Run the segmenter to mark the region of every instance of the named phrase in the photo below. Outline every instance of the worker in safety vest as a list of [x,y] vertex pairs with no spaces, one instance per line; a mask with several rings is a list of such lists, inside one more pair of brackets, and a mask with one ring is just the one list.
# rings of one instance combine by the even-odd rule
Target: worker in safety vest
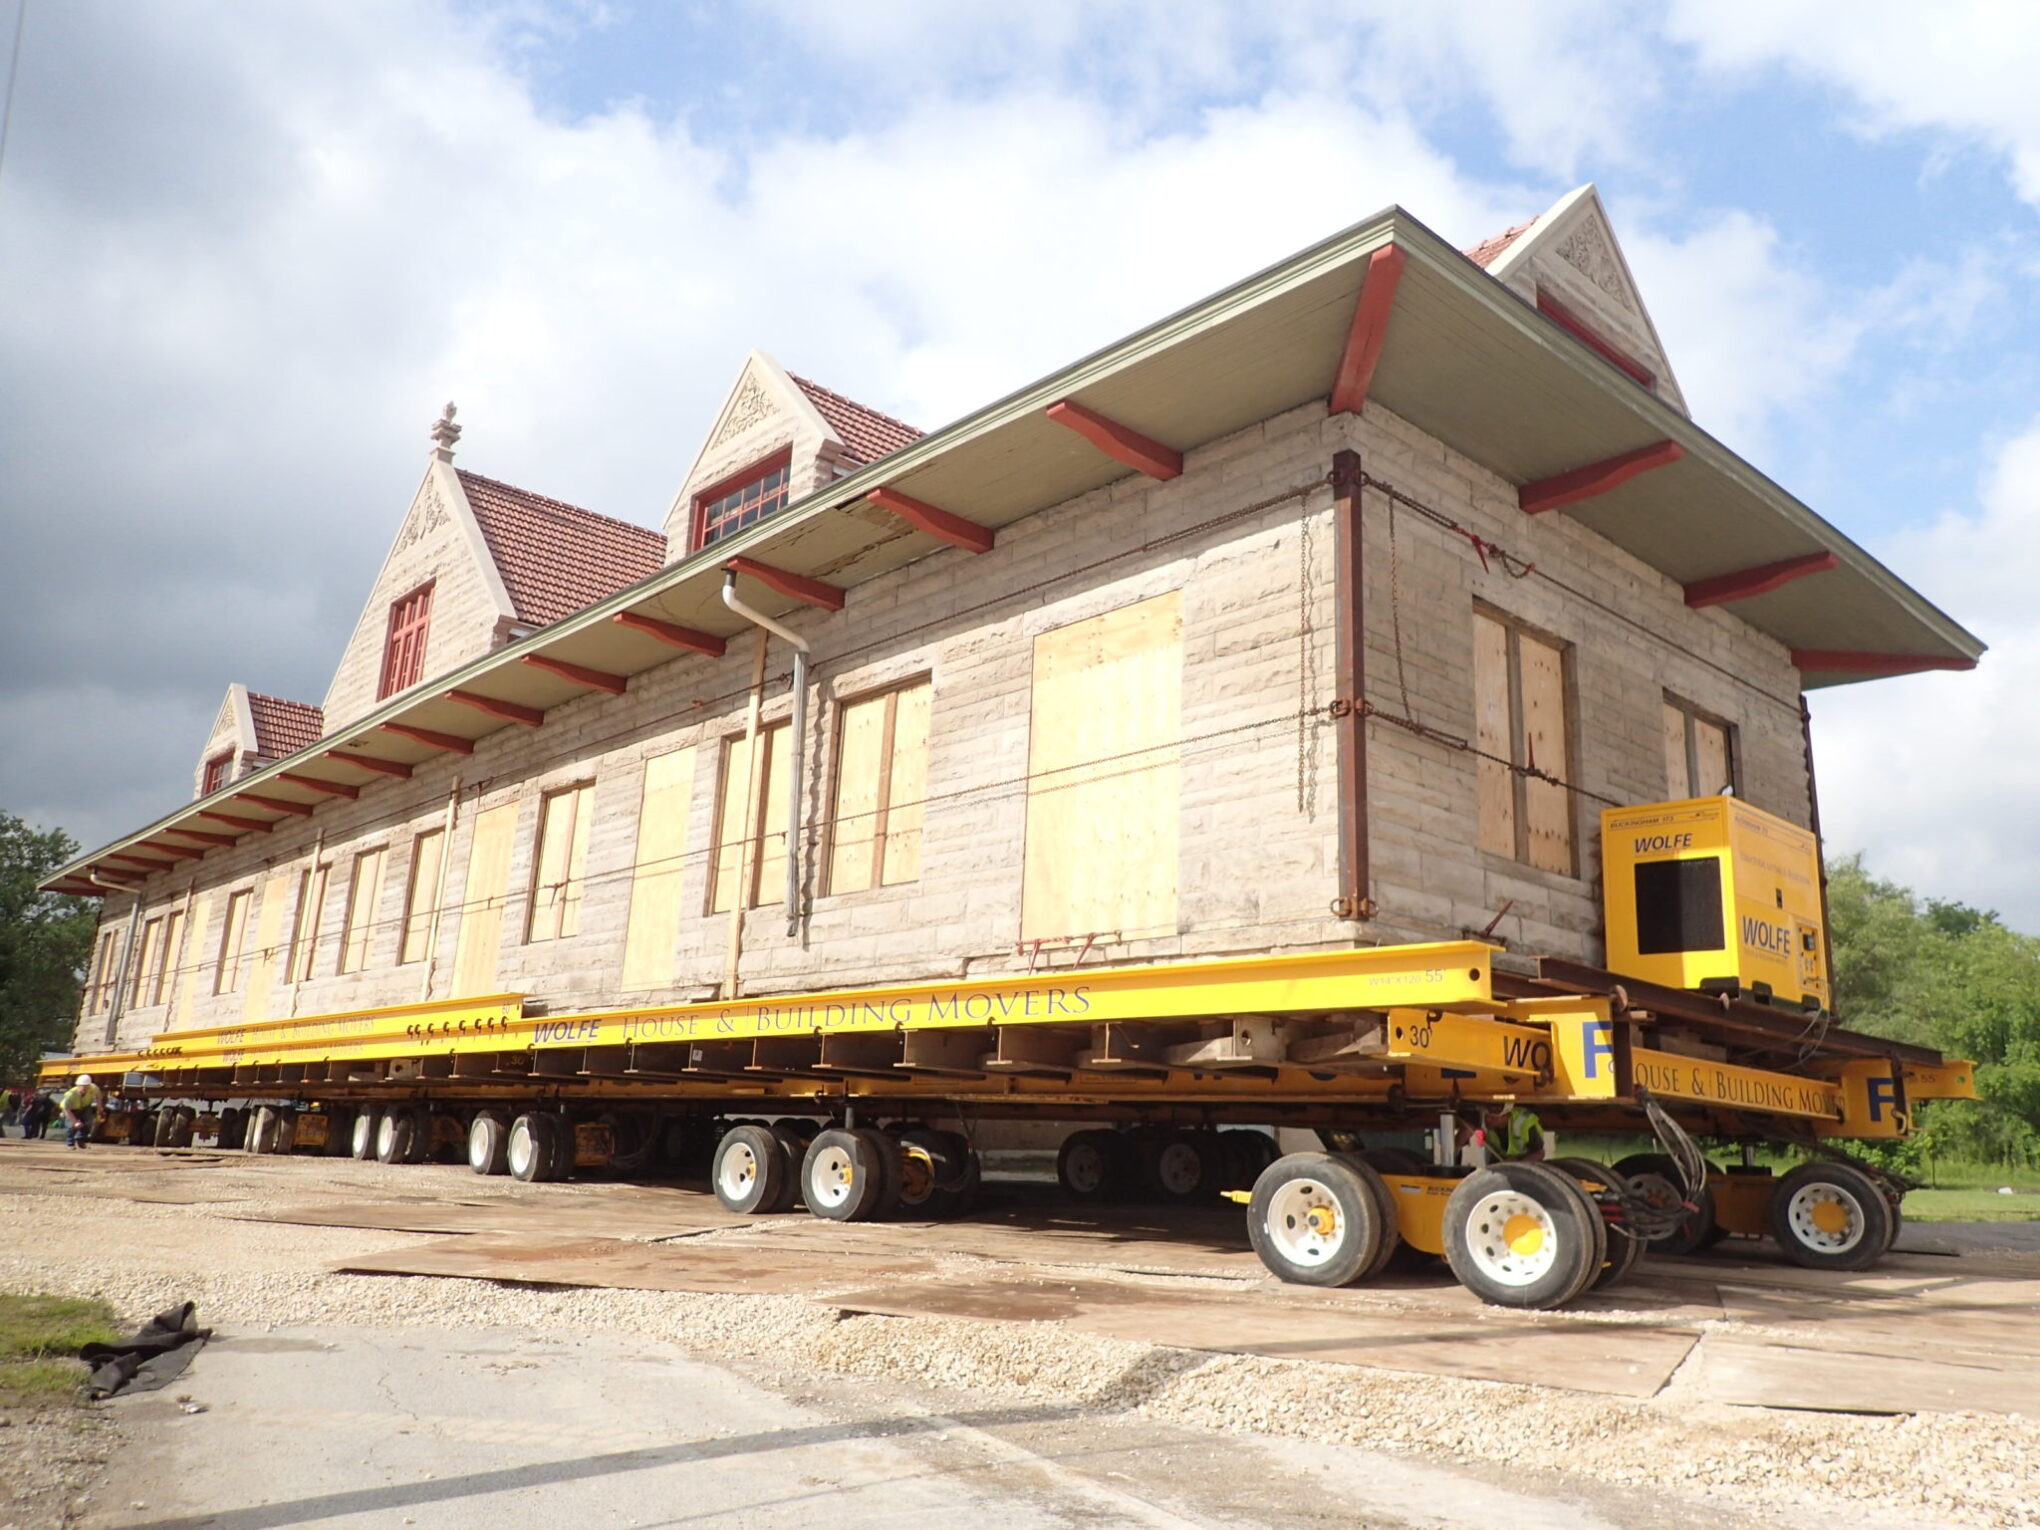
[[60,1102],[67,1125],[67,1147],[85,1149],[97,1115],[103,1103],[103,1093],[88,1074],[79,1074],[72,1088],[65,1092]]
[[1497,1160],[1541,1161],[1547,1153],[1540,1118],[1527,1109],[1508,1101],[1496,1101],[1488,1104],[1483,1110],[1479,1137],[1491,1158]]

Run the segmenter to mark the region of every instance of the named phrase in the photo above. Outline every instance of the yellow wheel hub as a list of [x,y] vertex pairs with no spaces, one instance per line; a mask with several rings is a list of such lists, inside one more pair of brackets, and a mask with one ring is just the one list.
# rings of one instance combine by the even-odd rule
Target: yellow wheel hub
[[1519,1257],[1531,1257],[1542,1249],[1545,1238],[1544,1227],[1538,1218],[1520,1213],[1509,1217],[1503,1231],[1504,1240],[1513,1254]]
[[1328,1205],[1320,1205],[1311,1207],[1304,1220],[1311,1231],[1321,1236],[1329,1236],[1336,1232],[1338,1224],[1338,1215],[1335,1207]]
[[1810,1217],[1815,1227],[1824,1234],[1839,1235],[1846,1231],[1850,1220],[1848,1208],[1836,1200],[1821,1200],[1810,1209]]

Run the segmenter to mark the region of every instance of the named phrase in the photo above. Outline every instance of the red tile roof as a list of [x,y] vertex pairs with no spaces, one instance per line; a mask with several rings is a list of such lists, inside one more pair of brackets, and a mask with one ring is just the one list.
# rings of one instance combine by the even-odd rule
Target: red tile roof
[[808,398],[843,445],[848,458],[857,465],[867,464],[904,447],[923,436],[924,432],[799,376],[788,374]]
[[664,535],[462,470],[457,474],[507,589],[518,620],[538,627],[550,624],[656,572],[664,565],[667,547]]
[[1515,240],[1529,229],[1536,220],[1532,219],[1509,229],[1497,236],[1493,236],[1463,252],[1477,264],[1485,268],[1503,253]]
[[263,759],[281,759],[315,743],[324,735],[323,714],[321,706],[249,692],[248,698],[255,736],[252,742],[256,754]]

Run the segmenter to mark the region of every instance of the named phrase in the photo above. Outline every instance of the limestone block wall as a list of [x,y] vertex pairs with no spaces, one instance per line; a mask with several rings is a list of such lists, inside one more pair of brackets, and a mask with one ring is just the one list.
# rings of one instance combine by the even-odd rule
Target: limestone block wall
[[[810,989],[1074,963],[1081,942],[1020,949],[1034,641],[1041,633],[1175,591],[1183,614],[1175,928],[1093,943],[1080,959],[1095,963],[1448,937],[1489,925],[1515,948],[1599,959],[1598,809],[1665,796],[1661,709],[1667,690],[1736,725],[1745,797],[1800,824],[1809,817],[1795,674],[1783,649],[1724,610],[1689,611],[1677,586],[1564,516],[1524,517],[1511,487],[1384,410],[1328,419],[1318,402],[1189,453],[1183,476],[1162,484],[1135,475],[1006,528],[983,557],[947,548],[849,592],[844,611],[788,616],[815,648],[806,801],[811,825],[829,814],[838,704],[899,679],[928,675],[932,698],[921,872],[915,882],[833,895],[820,879],[820,837],[809,862],[806,915],[792,934],[776,899],[744,916],[741,982],[746,992]],[[719,660],[683,655],[634,678],[625,697],[592,694],[551,710],[542,729],[502,728],[463,759],[445,758],[153,880],[142,892],[144,918],[176,903],[190,910],[179,979],[161,1004],[122,1015],[120,1042],[137,1045],[158,1030],[411,1002],[450,994],[462,938],[488,940],[468,991],[520,991],[555,1011],[709,998],[723,983],[730,918],[707,911],[721,750],[742,729],[755,640],[744,636]],[[1539,569],[1520,579],[1461,536],[1371,491],[1363,502],[1368,697],[1447,739],[1473,736],[1472,610],[1481,601],[1570,645],[1574,693],[1577,876],[1544,872],[1476,848],[1477,774],[1473,755],[1377,719],[1369,723],[1374,922],[1354,925],[1329,914],[1337,879],[1330,458],[1343,445],[1360,452],[1365,469]],[[639,813],[649,761],[692,748],[669,962],[656,987],[622,987],[632,897],[642,895]],[[534,943],[526,939],[542,795],[586,780],[595,793],[578,934]],[[432,961],[398,962],[414,836],[447,822],[446,886]],[[355,855],[378,845],[387,850],[365,970],[337,972]],[[283,971],[302,869],[331,863],[310,978]],[[231,892],[252,889],[242,980],[216,994],[217,958]],[[470,874],[477,826],[512,820],[507,870],[479,885]],[[787,715],[787,655],[776,641],[768,652],[767,722]],[[98,1047],[105,1017],[85,1016],[80,1043]]]

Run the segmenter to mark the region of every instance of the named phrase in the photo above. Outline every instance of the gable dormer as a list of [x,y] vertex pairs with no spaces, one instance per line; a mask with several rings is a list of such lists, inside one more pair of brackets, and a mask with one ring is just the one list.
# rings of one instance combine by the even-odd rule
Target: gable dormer
[[919,438],[921,431],[786,371],[764,352],[751,351],[667,515],[666,528],[670,562],[736,533],[828,483]]
[[1688,412],[1670,365],[1595,187],[1590,183],[1571,192],[1541,216],[1486,241],[1465,253],[1511,290],[1681,413]]
[[525,636],[655,572],[664,564],[665,540],[658,533],[451,466],[459,431],[450,406],[432,433],[436,447],[327,692],[324,714],[329,730],[352,723],[392,696],[446,674],[514,638]]
[[318,706],[252,692],[239,683],[230,685],[201,755],[194,779],[195,797],[204,797],[252,771],[314,743],[323,734],[323,715]]

